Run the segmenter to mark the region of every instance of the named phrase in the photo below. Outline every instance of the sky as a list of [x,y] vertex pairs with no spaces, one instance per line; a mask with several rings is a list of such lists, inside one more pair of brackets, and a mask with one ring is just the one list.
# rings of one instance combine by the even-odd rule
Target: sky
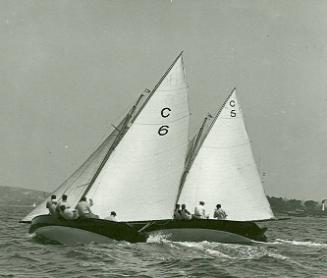
[[327,140],[327,2],[323,0],[304,1],[245,1],[174,0],[86,1],[27,1],[1,0],[0,5],[0,178],[0,185],[11,186],[51,191],[57,187],[90,155],[109,132],[111,124],[115,124],[133,103],[144,89],[153,87],[180,51],[184,49],[184,60],[189,88],[191,119],[191,135],[197,130],[206,113],[216,111],[232,89],[236,86],[256,161],[267,194],[291,198],[320,200],[327,197],[327,173],[326,168]]

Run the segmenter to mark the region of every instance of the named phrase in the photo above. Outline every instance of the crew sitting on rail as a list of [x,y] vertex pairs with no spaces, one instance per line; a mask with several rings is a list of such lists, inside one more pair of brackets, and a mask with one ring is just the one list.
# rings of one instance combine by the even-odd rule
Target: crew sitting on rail
[[66,220],[74,220],[78,218],[78,214],[77,211],[70,208],[66,208],[65,205],[61,205],[59,209],[60,209],[60,216]]
[[193,218],[198,219],[208,219],[209,217],[210,216],[206,214],[205,207],[204,208],[205,203],[204,201],[200,201],[198,206],[195,207],[194,212]]
[[76,209],[80,218],[99,218],[97,215],[93,214],[90,208],[93,204],[92,198],[91,200],[90,198],[88,203],[87,200],[85,196],[84,195],[76,206]]
[[113,221],[117,222],[118,220],[116,216],[117,215],[115,211],[111,211],[110,215],[105,218],[105,220]]
[[60,206],[63,205],[66,207],[64,208],[70,208],[70,206],[67,201],[67,197],[68,198],[66,194],[63,194],[61,200],[58,201],[56,206],[56,210],[55,208],[57,214],[60,215]]
[[190,212],[186,209],[186,205],[184,204],[182,204],[181,209],[182,207],[180,214],[181,212],[181,215],[182,219],[187,220],[193,219],[192,218],[192,216]]
[[217,204],[216,206],[216,210],[215,208],[213,218],[217,218],[217,220],[222,220],[226,219],[227,215],[225,211],[222,209],[220,204]]
[[51,197],[51,199],[46,202],[46,207],[49,211],[50,216],[51,215],[55,215],[56,213],[56,208],[57,202],[56,195],[53,194]]
[[181,213],[180,204],[176,204],[175,206],[174,215],[174,220],[179,220],[183,219]]

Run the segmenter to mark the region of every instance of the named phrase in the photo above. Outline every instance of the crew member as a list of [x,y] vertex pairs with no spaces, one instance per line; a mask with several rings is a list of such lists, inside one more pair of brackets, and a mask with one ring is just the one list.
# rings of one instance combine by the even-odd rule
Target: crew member
[[105,220],[113,221],[117,222],[118,220],[116,216],[117,215],[115,211],[111,211],[110,215],[105,218]]
[[213,217],[216,218],[218,219],[216,220],[222,220],[226,219],[227,215],[225,211],[221,208],[221,204],[217,204],[216,207],[215,211],[214,209],[214,213]]
[[181,220],[182,218],[180,206],[180,204],[176,204],[175,206],[174,215],[174,219],[177,220]]
[[62,205],[59,207],[60,211],[60,216],[66,220],[73,220],[78,218],[78,214],[77,211],[67,207],[64,206],[66,205]]
[[70,206],[67,201],[68,197],[66,194],[63,194],[61,198],[62,199],[58,201],[56,207],[56,211],[59,215],[60,213],[60,206],[63,205],[66,207],[64,208],[70,208]]
[[76,206],[76,209],[80,218],[99,218],[97,215],[93,214],[90,208],[93,204],[92,198],[91,200],[90,198],[88,203],[87,200],[85,196],[84,195]]
[[51,197],[51,199],[46,202],[46,207],[49,211],[50,216],[51,215],[55,215],[56,213],[56,208],[57,202],[56,195],[53,194]]
[[192,217],[191,213],[186,209],[186,205],[184,204],[182,204],[181,209],[182,207],[181,211],[181,215],[182,219],[186,220],[190,220]]
[[196,206],[194,210],[194,214],[193,217],[197,219],[208,219],[209,217],[210,216],[206,214],[205,207],[205,203],[204,201],[200,201],[198,206]]

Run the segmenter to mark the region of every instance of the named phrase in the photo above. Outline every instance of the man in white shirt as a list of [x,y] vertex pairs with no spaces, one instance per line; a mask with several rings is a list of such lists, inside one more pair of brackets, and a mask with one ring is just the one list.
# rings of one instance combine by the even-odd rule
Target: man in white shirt
[[59,216],[61,213],[60,206],[64,205],[66,209],[67,208],[70,208],[70,206],[67,201],[68,198],[66,194],[63,194],[61,200],[58,201],[56,207],[56,214],[57,212]]
[[85,196],[83,196],[78,204],[77,203],[76,209],[80,218],[98,218],[98,216],[92,213],[91,209],[90,208],[93,204],[93,203],[92,199],[90,199],[88,204],[87,200]]
[[199,219],[208,219],[209,217],[206,213],[204,205],[205,205],[205,202],[204,201],[200,201],[198,206],[195,207],[194,212],[194,218]]
[[59,209],[60,209],[60,213],[61,217],[62,217],[66,220],[73,220],[78,218],[78,216],[77,211],[70,208],[66,208],[65,205],[61,205]]

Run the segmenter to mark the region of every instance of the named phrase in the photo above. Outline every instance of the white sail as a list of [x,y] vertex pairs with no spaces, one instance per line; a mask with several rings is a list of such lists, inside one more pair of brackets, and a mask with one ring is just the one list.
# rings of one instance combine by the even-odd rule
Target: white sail
[[182,55],[179,55],[173,64],[156,86],[146,104],[140,112],[125,135],[107,161],[86,196],[93,199],[94,204],[91,210],[102,218],[106,216],[112,211],[116,211],[119,220],[124,221],[150,220],[171,218],[179,186],[180,177],[183,171],[188,141],[189,115],[187,87],[184,70]]
[[212,123],[208,132],[205,136],[189,170],[178,201],[181,204],[185,203],[189,209],[194,208],[202,199],[206,204],[206,209],[212,219],[216,204],[220,203],[228,215],[228,220],[244,221],[269,219],[274,217],[264,192],[252,152],[249,139],[246,130],[240,106],[236,96],[236,92],[234,89],[219,113]]
[[[118,134],[117,128],[112,131],[112,132],[104,141],[90,156],[79,168],[52,193],[56,195],[58,200],[63,194],[68,194],[68,203],[73,207],[75,206],[81,197],[101,163],[115,139]],[[43,215],[50,213],[46,207],[46,203],[48,199],[46,199],[32,210],[22,221],[31,221],[35,217],[39,215]],[[123,125],[124,120],[118,125],[118,130]]]

